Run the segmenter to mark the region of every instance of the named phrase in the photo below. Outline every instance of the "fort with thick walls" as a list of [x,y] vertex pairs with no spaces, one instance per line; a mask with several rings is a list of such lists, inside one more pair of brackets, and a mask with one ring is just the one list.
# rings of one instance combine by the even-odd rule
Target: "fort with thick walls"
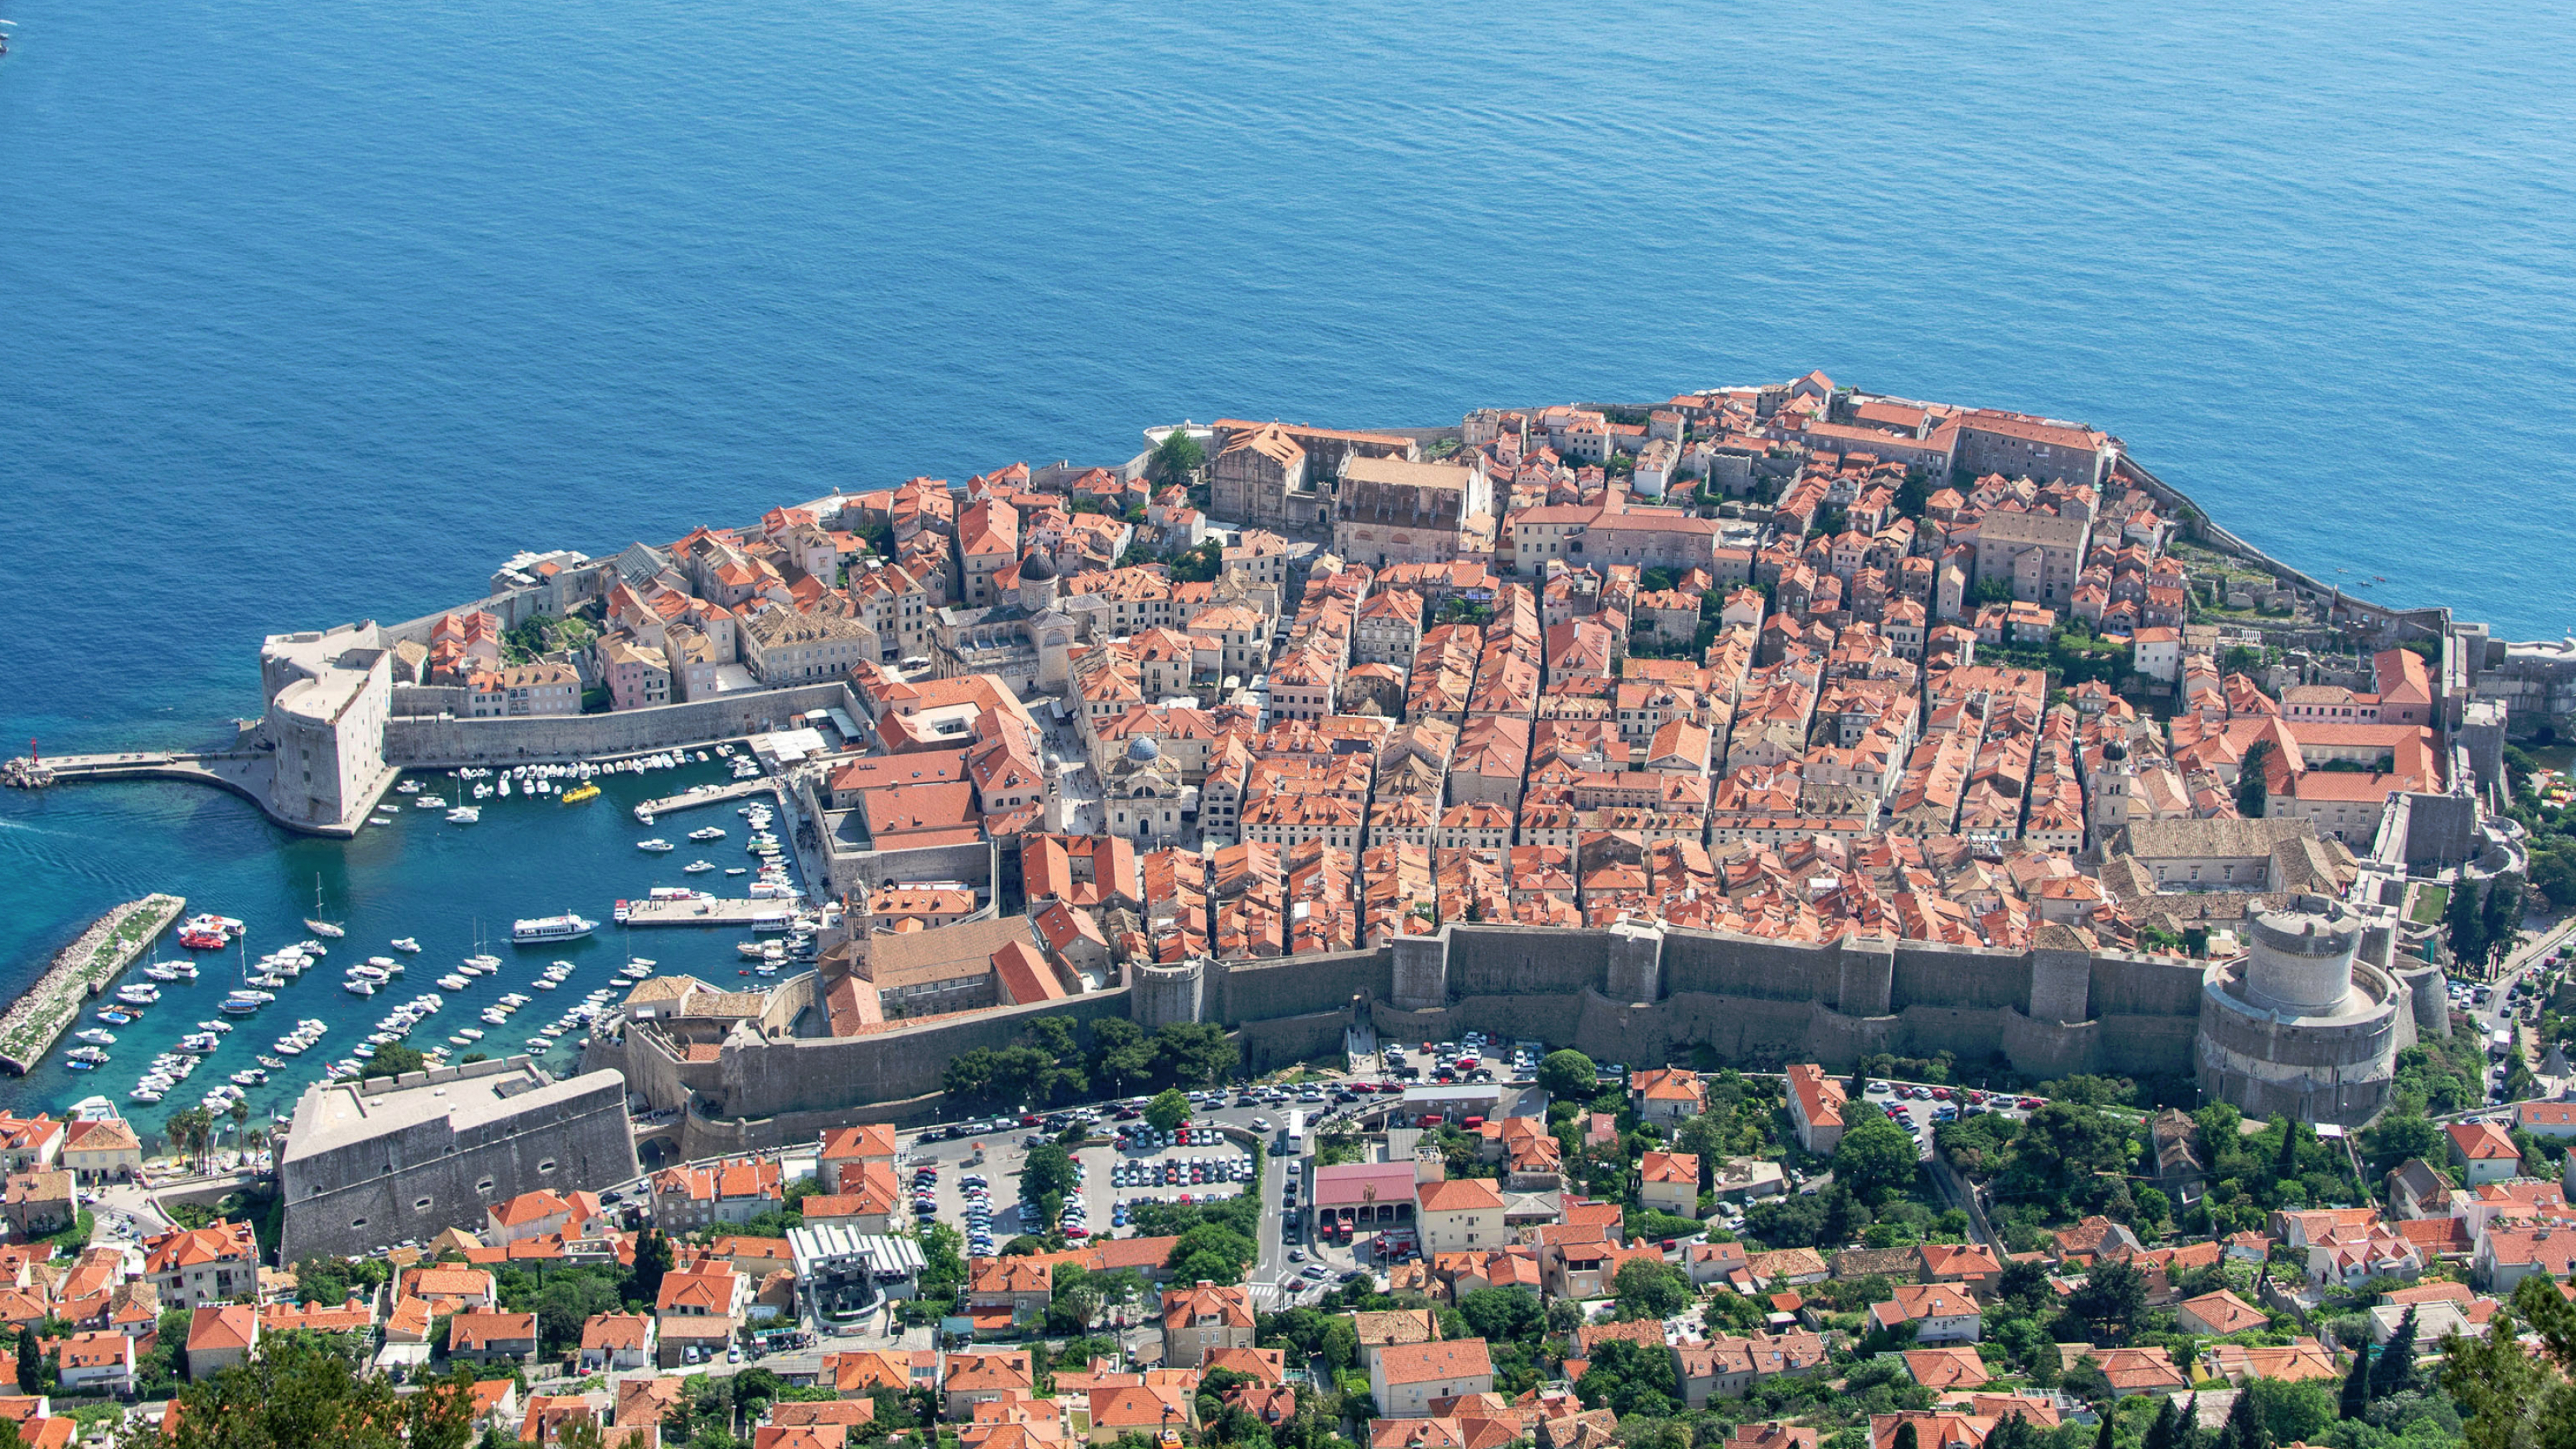
[[[2332,931],[2332,960],[2300,979],[2258,935],[2258,953],[2217,963],[2087,948],[2073,931],[2045,925],[2028,951],[1969,949],[1872,938],[1817,944],[1635,925],[1576,930],[1457,923],[1364,952],[1136,967],[1121,985],[1058,1002],[974,1013],[850,1037],[811,1036],[813,976],[780,983],[764,1016],[735,1025],[711,1060],[690,1060],[653,1027],[612,1019],[587,1045],[584,1070],[617,1069],[651,1109],[679,1111],[688,1156],[789,1143],[859,1118],[928,1121],[939,1113],[943,1068],[963,1051],[1014,1045],[1035,1016],[1128,1017],[1149,1030],[1181,1020],[1220,1024],[1256,1072],[1340,1051],[1347,1027],[1365,1021],[1387,1040],[1446,1039],[1466,1030],[1575,1048],[1599,1060],[1643,1065],[1687,1060],[1703,1045],[1733,1064],[1815,1061],[1843,1071],[1869,1053],[2002,1060],[2032,1079],[2076,1073],[2196,1076],[2211,1094],[2253,1110],[2305,1112],[2315,1120],[2359,1122],[2379,1111],[2398,1048],[2447,1029],[2439,969],[2394,952],[2388,934],[2344,926]],[[2241,993],[2250,971],[2277,993],[2321,998],[2338,968],[2351,973],[2330,1007]],[[2278,941],[2297,935],[2304,902],[2265,927]]]

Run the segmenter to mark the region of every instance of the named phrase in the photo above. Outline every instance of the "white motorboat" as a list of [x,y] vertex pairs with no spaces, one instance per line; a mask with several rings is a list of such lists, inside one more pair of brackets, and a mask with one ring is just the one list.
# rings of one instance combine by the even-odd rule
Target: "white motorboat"
[[694,841],[710,841],[723,838],[727,833],[723,828],[715,826],[706,826],[689,833],[688,838]]
[[372,996],[377,989],[375,984],[369,981],[353,979],[344,983],[344,990],[352,994],[364,997]]
[[718,868],[712,863],[704,860],[698,860],[690,863],[683,868],[685,873],[704,873],[713,871]]
[[479,806],[461,806],[447,812],[446,819],[449,823],[470,824],[479,822],[480,814]]
[[421,947],[415,938],[407,937],[393,939],[390,943],[393,949],[409,953],[417,953],[421,951]]
[[637,842],[637,849],[655,853],[667,852],[676,848],[671,842],[655,837]]

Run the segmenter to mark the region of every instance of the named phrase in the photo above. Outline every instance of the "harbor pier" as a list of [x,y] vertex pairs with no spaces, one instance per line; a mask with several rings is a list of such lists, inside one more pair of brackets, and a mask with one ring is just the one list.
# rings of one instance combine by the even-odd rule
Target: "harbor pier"
[[0,1018],[0,1067],[23,1077],[77,1020],[81,1007],[108,987],[177,920],[187,904],[183,897],[157,893],[110,910],[61,951],[43,977]]

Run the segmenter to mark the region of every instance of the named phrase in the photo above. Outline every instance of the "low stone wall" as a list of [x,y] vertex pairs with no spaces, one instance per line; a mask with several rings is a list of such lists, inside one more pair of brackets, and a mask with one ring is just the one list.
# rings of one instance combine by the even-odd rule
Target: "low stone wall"
[[789,715],[833,707],[856,709],[854,698],[843,684],[834,683],[732,694],[713,699],[604,714],[486,719],[397,716],[386,721],[383,752],[390,763],[415,768],[594,758],[732,738],[786,727]]

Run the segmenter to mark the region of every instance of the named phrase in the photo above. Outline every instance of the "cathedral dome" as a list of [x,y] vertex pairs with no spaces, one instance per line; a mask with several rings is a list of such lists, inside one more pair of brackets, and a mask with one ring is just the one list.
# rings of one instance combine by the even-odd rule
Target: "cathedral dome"
[[1127,758],[1132,762],[1142,764],[1157,760],[1160,754],[1159,747],[1155,740],[1150,737],[1140,736],[1132,740],[1127,750]]
[[1024,582],[1050,581],[1057,577],[1056,570],[1043,551],[1033,550],[1022,561],[1018,577]]

